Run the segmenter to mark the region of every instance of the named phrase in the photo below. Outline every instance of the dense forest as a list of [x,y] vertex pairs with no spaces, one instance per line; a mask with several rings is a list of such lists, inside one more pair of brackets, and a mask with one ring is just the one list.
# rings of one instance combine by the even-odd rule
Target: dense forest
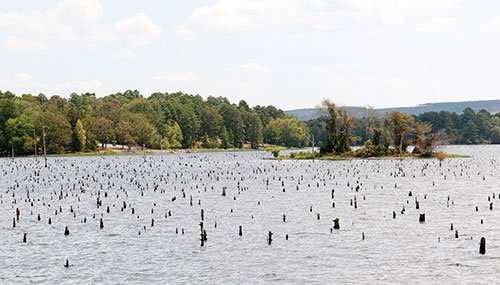
[[10,92],[0,92],[0,155],[20,154],[24,155],[33,154],[35,150],[40,154],[45,139],[47,153],[60,153],[90,151],[106,148],[108,144],[122,145],[125,149],[135,146],[145,146],[149,148],[241,148],[246,144],[253,148],[257,148],[266,143],[291,147],[303,147],[309,142],[309,131],[305,123],[296,118],[288,116],[282,111],[272,106],[257,106],[251,107],[244,101],[235,104],[222,97],[208,97],[205,101],[201,96],[178,93],[155,93],[145,99],[138,91],[127,90],[123,93],[112,94],[98,99],[93,93],[71,94],[68,99],[57,96],[46,97],[43,93],[36,96],[28,94],[17,96]]
[[[432,128],[431,132],[439,135],[440,139],[443,143],[454,144],[500,144],[500,112],[493,114],[483,110],[476,112],[471,108],[467,108],[460,114],[443,111],[439,112],[427,112],[413,117],[415,122],[428,123]],[[377,128],[382,130],[382,138],[389,137],[387,128],[384,127],[384,117],[374,110],[368,109],[361,118],[354,118],[350,127],[351,137],[350,145],[363,145],[366,141],[372,137],[372,130]],[[325,116],[320,116],[319,118],[313,119],[306,122],[311,132],[320,144],[326,144],[328,137],[325,121]]]
[[[35,96],[28,94],[17,96],[10,92],[0,92],[0,155],[32,155],[36,149],[37,153],[42,153],[44,137],[47,153],[57,154],[72,152],[94,151],[105,148],[109,145],[117,145],[129,150],[133,147],[143,147],[159,149],[196,148],[241,148],[245,146],[256,149],[268,144],[290,147],[301,147],[309,145],[310,134],[314,135],[317,145],[328,145],[328,138],[326,116],[304,122],[287,114],[273,106],[257,106],[251,107],[244,101],[235,104],[223,97],[209,97],[204,100],[201,96],[179,93],[154,93],[145,99],[137,90],[129,90],[97,99],[93,93],[77,94],[73,93],[67,99],[56,95],[49,98],[42,94]],[[411,118],[417,123],[428,123],[432,128],[431,132],[439,134],[440,140],[445,143],[460,144],[500,143],[500,113],[493,114],[483,110],[477,112],[468,107],[461,114],[446,112],[427,112]],[[349,141],[343,142],[345,149],[350,145],[363,145],[368,139],[372,139],[374,130],[380,130],[380,141],[390,141],[389,129],[384,124],[384,116],[372,109],[364,109],[361,118],[345,114],[340,117],[349,118],[348,128],[343,131],[349,132]],[[344,108],[338,110],[343,112]]]

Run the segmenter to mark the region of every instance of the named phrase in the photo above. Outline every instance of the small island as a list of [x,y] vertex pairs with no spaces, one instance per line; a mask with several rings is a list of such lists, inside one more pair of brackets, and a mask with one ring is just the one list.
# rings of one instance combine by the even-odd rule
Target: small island
[[329,100],[325,99],[322,104],[326,112],[324,116],[325,128],[327,132],[327,143],[320,145],[318,153],[316,149],[316,141],[311,140],[311,151],[292,152],[287,155],[280,155],[280,149],[276,148],[272,150],[273,157],[277,159],[312,159],[333,160],[358,158],[371,159],[394,158],[437,158],[440,162],[446,158],[462,157],[466,156],[435,151],[438,146],[444,143],[439,133],[432,133],[432,124],[416,121],[413,116],[395,110],[386,112],[385,116],[379,120],[373,113],[367,119],[367,137],[371,136],[363,145],[355,148],[350,147],[356,143],[357,138],[352,136],[350,130],[355,120],[344,107],[339,107]]

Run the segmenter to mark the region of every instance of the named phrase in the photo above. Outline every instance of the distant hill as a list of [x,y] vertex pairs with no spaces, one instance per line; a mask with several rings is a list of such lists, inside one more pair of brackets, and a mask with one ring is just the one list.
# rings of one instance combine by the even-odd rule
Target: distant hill
[[[500,112],[500,100],[483,100],[481,101],[449,102],[439,103],[427,103],[412,107],[403,107],[387,108],[375,109],[376,112],[382,114],[388,111],[396,110],[413,115],[418,115],[426,112],[437,111],[435,112],[443,111],[460,113],[467,108],[471,108],[476,111],[483,109],[491,113],[495,113]],[[285,111],[286,114],[296,117],[304,121],[319,117],[321,114],[321,110],[316,108],[308,108],[304,109],[300,109]],[[362,107],[348,107],[347,108],[352,115],[356,117],[362,117],[366,109]]]

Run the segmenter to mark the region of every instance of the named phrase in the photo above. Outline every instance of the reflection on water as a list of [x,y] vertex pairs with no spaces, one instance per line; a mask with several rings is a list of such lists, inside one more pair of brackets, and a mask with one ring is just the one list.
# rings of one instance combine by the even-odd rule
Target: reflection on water
[[[146,162],[139,156],[77,157],[49,158],[49,169],[33,159],[0,160],[0,239],[1,249],[0,284],[36,283],[58,284],[117,283],[318,283],[497,283],[500,277],[498,270],[500,259],[500,146],[452,146],[445,149],[450,152],[473,155],[472,158],[446,159],[441,167],[436,160],[273,161],[261,159],[271,154],[264,152],[226,153],[195,153],[148,157]],[[207,233],[207,243],[200,247],[201,208],[204,210],[204,228]],[[479,238],[486,237],[487,253],[483,256],[478,254]],[[340,219],[340,230],[332,230],[334,218]],[[267,244],[268,230],[273,232],[272,245]],[[418,223],[421,212],[426,214],[426,223]],[[17,207],[21,214],[14,228]],[[23,233],[27,233],[27,242],[23,243]],[[67,258],[71,264],[69,268],[64,267]],[[99,229],[101,217],[105,228]],[[66,225],[71,233],[64,235]],[[103,206],[97,207],[98,196]]]

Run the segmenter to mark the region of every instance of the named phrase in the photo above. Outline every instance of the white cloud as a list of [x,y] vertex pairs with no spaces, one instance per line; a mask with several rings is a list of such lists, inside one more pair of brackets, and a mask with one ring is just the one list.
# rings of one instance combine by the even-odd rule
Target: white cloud
[[321,31],[330,30],[327,21],[326,9],[329,5],[327,0],[262,0],[258,1],[236,0],[220,0],[210,6],[205,6],[193,11],[185,23],[176,27],[175,31],[180,34],[190,34],[202,31],[223,32],[255,31],[265,29],[290,30],[304,29]]
[[3,46],[11,49],[22,50],[36,50],[79,45],[94,47],[101,43],[119,41],[125,41],[132,47],[143,47],[148,45],[161,34],[161,28],[153,23],[151,19],[143,13],[139,13],[129,18],[117,20],[114,27],[103,27],[101,21],[103,10],[100,0],[62,0],[56,7],[42,11],[0,13],[0,31],[5,35],[2,41]]
[[250,62],[252,63],[246,63],[236,67],[228,68],[225,69],[226,72],[238,74],[236,73],[252,73],[257,74],[268,73],[270,70],[270,68],[264,65],[254,62]]
[[14,79],[16,83],[22,86],[26,86],[33,85],[34,81],[34,79],[32,75],[28,73],[23,72],[19,72],[15,74]]
[[318,0],[261,0],[257,1],[239,0],[218,0],[214,4],[201,7],[192,12],[185,23],[179,25],[174,29],[177,33],[185,35],[210,32],[215,33],[225,33],[259,31],[269,31],[329,32],[338,30],[355,29],[360,27],[373,28],[375,23],[386,25],[399,25],[407,23],[410,17],[427,15],[431,16],[449,12],[461,6],[461,0],[442,0],[438,1],[432,0],[407,1],[389,0],[340,0],[336,1]]
[[92,93],[97,92],[101,89],[103,85],[102,84],[99,80],[74,80],[76,81],[71,81],[65,82],[59,85],[57,89],[60,90],[64,90],[64,92],[69,94],[69,93],[73,92],[78,93],[90,92]]
[[136,53],[130,50],[123,50],[119,52],[116,55],[117,58],[131,60],[136,58]]
[[326,74],[330,72],[330,71],[327,67],[323,66],[314,66],[312,69],[313,72],[322,74]]
[[363,64],[355,63],[339,63],[335,65],[336,68],[340,70],[352,70],[357,69],[363,66],[361,65]]
[[153,78],[153,81],[157,83],[163,84],[182,85],[186,85],[196,83],[199,79],[199,77],[197,73],[193,71],[186,71],[184,72],[171,72],[164,74],[158,75]]
[[406,80],[396,77],[391,77],[384,79],[383,82],[387,87],[394,88],[403,88],[409,86],[409,82]]
[[54,8],[42,12],[38,11],[19,13],[12,12],[8,13],[0,13],[0,30],[4,30],[7,35],[3,40],[4,46],[14,49],[44,49],[54,46],[66,46],[79,43],[88,38],[90,34],[96,27],[98,21],[102,14],[102,7],[98,0],[81,1],[71,0],[64,0]]
[[144,47],[150,45],[152,41],[159,37],[162,31],[160,26],[154,24],[152,20],[148,16],[143,13],[139,13],[129,18],[125,18],[120,20],[115,23],[116,30],[117,30],[120,36],[127,40],[129,44],[133,47],[137,48]]
[[386,0],[351,0],[350,2],[363,13],[374,16],[385,24],[402,24],[406,23],[409,16],[420,14],[446,13],[456,8],[460,7],[463,1],[461,0],[421,0],[415,1],[407,0],[409,1]]
[[481,27],[481,31],[485,32],[494,31],[500,31],[500,17],[496,17],[485,22]]
[[29,73],[23,72],[18,72],[6,76],[4,80],[0,80],[0,86],[2,86],[2,90],[8,90],[12,92],[21,94],[29,92],[36,87],[36,83],[33,76]]
[[415,28],[419,31],[430,32],[436,32],[448,30],[456,27],[457,23],[456,19],[452,17],[448,17],[448,18],[435,19],[430,21],[418,23]]

